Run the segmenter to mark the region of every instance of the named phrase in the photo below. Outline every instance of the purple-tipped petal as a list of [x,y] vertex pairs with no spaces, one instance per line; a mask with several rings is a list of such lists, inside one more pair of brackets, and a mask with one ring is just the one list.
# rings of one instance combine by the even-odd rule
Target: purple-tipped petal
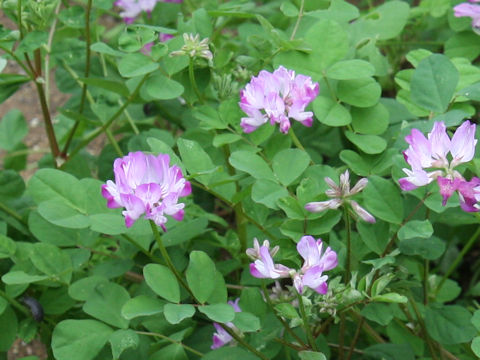
[[376,221],[375,217],[362,207],[355,201],[352,200],[351,203],[353,209],[358,216],[363,220],[370,223],[375,223]]
[[452,138],[451,143],[451,153],[453,157],[452,167],[458,164],[463,163],[470,161],[473,157],[475,152],[475,148],[477,141],[474,137],[475,133],[476,125],[472,124],[468,121],[465,121],[455,132]]

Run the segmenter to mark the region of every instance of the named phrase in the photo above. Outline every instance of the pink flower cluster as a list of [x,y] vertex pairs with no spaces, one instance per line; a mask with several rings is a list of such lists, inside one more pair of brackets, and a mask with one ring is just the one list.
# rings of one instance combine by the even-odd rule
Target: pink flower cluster
[[142,11],[150,14],[153,10],[157,2],[167,2],[180,3],[184,0],[116,0],[115,3],[116,6],[123,8],[123,11],[119,14],[124,20],[126,24],[130,24],[134,22],[135,19]]
[[259,245],[258,240],[254,238],[254,248],[248,249],[246,254],[256,261],[250,264],[250,271],[253,276],[259,278],[269,278],[274,279],[292,277],[294,285],[299,294],[302,294],[305,286],[310,288],[321,294],[326,294],[328,289],[327,282],[328,276],[322,273],[337,267],[337,253],[328,247],[323,252],[323,244],[321,239],[316,240],[311,236],[303,236],[297,245],[297,250],[304,260],[303,266],[298,270],[292,269],[280,264],[275,264],[272,258],[278,250],[278,246],[270,250],[269,243],[266,239],[261,247]]
[[246,133],[250,133],[268,121],[273,125],[278,122],[281,132],[287,133],[291,125],[289,119],[293,119],[308,127],[312,125],[313,119],[313,113],[309,111],[305,111],[305,107],[316,98],[319,92],[319,84],[313,81],[310,77],[303,75],[295,75],[295,72],[281,66],[272,73],[264,70],[259,73],[258,77],[252,77],[251,81],[240,92],[241,100],[239,104],[241,108],[248,116],[241,119],[241,126]]
[[179,221],[183,219],[184,213],[184,203],[178,203],[179,198],[191,194],[191,184],[185,180],[179,167],[169,165],[170,159],[168,154],[148,155],[141,152],[134,152],[115,160],[114,165],[115,182],[109,180],[102,187],[102,196],[107,199],[107,207],[112,208],[125,208],[124,214],[126,226],[130,227],[143,214],[165,230],[164,224],[168,221],[165,215],[169,215]]
[[[217,331],[213,335],[212,340],[212,344],[211,349],[216,349],[221,347],[229,343],[233,340],[233,337],[221,326],[218,323],[214,322],[213,325]],[[232,306],[235,312],[240,312],[242,311],[238,304],[240,298],[238,298],[234,301],[228,301],[227,303]],[[234,331],[238,331],[234,324],[230,322],[224,324]]]
[[453,8],[455,17],[468,17],[472,18],[472,26],[474,30],[480,29],[480,6],[472,4],[470,3],[475,3],[480,2],[480,0],[469,0],[469,2],[462,3],[457,5]]
[[[449,197],[456,191],[458,192],[462,209],[469,212],[474,212],[478,211],[476,204],[480,197],[480,192],[477,188],[480,184],[480,179],[475,177],[467,182],[460,173],[454,169],[457,165],[468,162],[473,158],[477,141],[474,137],[476,125],[466,120],[455,132],[451,140],[446,131],[446,125],[442,122],[435,122],[432,130],[427,138],[417,129],[412,129],[411,133],[404,138],[409,145],[408,149],[403,154],[411,169],[404,168],[403,171],[409,176],[399,179],[399,183],[402,189],[408,191],[428,184],[435,180],[437,180],[443,200],[442,204],[445,205]],[[426,172],[427,168],[434,168],[432,172]],[[451,160],[446,159],[450,152]]]

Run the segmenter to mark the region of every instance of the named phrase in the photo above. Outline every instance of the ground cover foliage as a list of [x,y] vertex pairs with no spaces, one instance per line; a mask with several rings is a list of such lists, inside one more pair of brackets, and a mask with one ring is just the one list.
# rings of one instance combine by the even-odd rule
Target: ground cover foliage
[[[0,26],[0,70],[13,61],[22,69],[16,74],[0,72],[0,101],[5,101],[25,83],[34,82],[50,147],[28,180],[21,176],[29,150],[22,142],[29,130],[20,108],[0,115],[0,147],[4,152],[0,181],[0,358],[4,358],[14,340],[39,338],[46,344],[50,358],[61,360],[118,359],[399,359],[475,359],[480,357],[480,290],[478,258],[480,180],[479,157],[475,154],[477,110],[480,99],[480,36],[475,32],[480,5],[453,0],[389,1],[357,1],[331,0],[225,1],[203,0],[145,2],[100,0],[60,1],[2,0],[1,8],[17,27]],[[54,117],[48,103],[53,80],[60,91],[72,95]],[[98,136],[106,136],[107,143],[96,157],[86,149]]]

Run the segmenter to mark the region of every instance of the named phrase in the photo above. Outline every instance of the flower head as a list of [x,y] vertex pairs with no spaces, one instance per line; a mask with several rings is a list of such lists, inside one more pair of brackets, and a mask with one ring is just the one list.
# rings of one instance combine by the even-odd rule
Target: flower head
[[[221,347],[231,342],[233,338],[222,326],[215,322],[214,321],[213,325],[217,331],[213,334],[212,340],[212,344],[211,349],[216,349]],[[235,312],[241,312],[241,309],[238,304],[240,298],[238,298],[234,301],[228,301],[227,303],[232,306]],[[238,331],[234,324],[230,322],[224,324],[234,331]]]
[[[479,31],[480,25],[480,6],[469,3],[462,3],[457,5],[453,8],[455,17],[468,17],[472,18],[472,26],[475,32]],[[470,0],[470,2],[478,2],[480,1],[474,0]]]
[[355,201],[348,198],[362,191],[368,185],[368,179],[362,177],[351,190],[350,187],[349,171],[347,170],[342,174],[340,176],[340,184],[338,185],[329,177],[325,177],[325,182],[331,187],[325,191],[326,195],[331,198],[330,200],[318,202],[310,202],[305,205],[305,210],[312,212],[320,212],[329,209],[336,209],[345,204],[349,204],[355,213],[362,219],[370,223],[375,223],[376,221],[372,215]]
[[184,211],[184,203],[178,203],[178,198],[191,194],[191,184],[184,179],[180,169],[176,165],[170,166],[170,158],[168,154],[147,155],[142,152],[134,152],[115,160],[114,165],[115,182],[109,180],[102,187],[102,196],[107,199],[107,207],[112,208],[124,207],[123,215],[128,228],[143,214],[165,230],[166,214],[179,221],[183,219]]
[[241,108],[248,116],[241,119],[241,126],[246,133],[252,132],[268,121],[273,125],[278,122],[281,132],[287,133],[291,125],[290,119],[296,120],[308,127],[312,125],[313,119],[313,113],[309,111],[305,111],[305,107],[316,98],[319,91],[319,83],[313,82],[310,77],[300,74],[296,76],[294,70],[288,70],[282,66],[272,73],[262,70],[257,77],[252,77],[251,81],[240,92],[241,100],[239,104]]
[[[466,211],[475,211],[472,202],[475,197],[472,193],[477,185],[475,178],[468,183],[458,171],[454,169],[457,165],[468,162],[473,159],[477,141],[474,137],[476,125],[466,120],[455,132],[451,139],[447,134],[445,123],[436,121],[432,130],[426,138],[418,129],[412,129],[411,133],[404,138],[410,146],[403,153],[406,161],[412,169],[404,168],[403,171],[409,176],[399,179],[399,183],[402,190],[409,191],[437,180],[443,200],[441,204],[445,205],[448,199],[455,191],[459,192],[461,207]],[[433,169],[429,173],[424,169]]]
[[[323,249],[323,244],[321,239],[316,240],[311,236],[303,236],[297,245],[297,250],[304,261],[303,266],[297,270],[289,268],[283,265],[274,263],[267,246],[261,246],[259,249],[260,258],[250,265],[250,271],[253,276],[259,278],[269,278],[274,279],[292,277],[294,286],[299,294],[303,294],[305,286],[309,287],[317,292],[321,294],[326,294],[328,287],[326,282],[329,277],[322,273],[337,267],[337,253],[329,248]],[[246,253],[253,252],[255,249],[248,249]]]
[[173,51],[169,56],[178,56],[185,55],[191,57],[191,58],[200,57],[204,58],[208,60],[213,60],[213,55],[209,48],[209,39],[207,38],[200,40],[200,34],[191,34],[183,33],[184,44],[181,49],[177,51]]

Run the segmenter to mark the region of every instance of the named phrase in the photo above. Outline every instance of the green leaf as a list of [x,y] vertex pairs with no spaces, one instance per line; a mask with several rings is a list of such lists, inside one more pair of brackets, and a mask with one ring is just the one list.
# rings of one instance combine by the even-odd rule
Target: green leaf
[[337,89],[337,95],[340,100],[351,105],[359,107],[370,107],[375,105],[381,97],[381,86],[371,77],[366,78],[347,80],[343,80],[339,81]]
[[79,81],[90,86],[97,87],[120,95],[125,97],[129,97],[129,93],[128,89],[123,82],[100,78],[91,77],[87,78],[79,78]]
[[23,271],[11,271],[1,277],[1,279],[4,283],[8,285],[12,285],[27,284],[44,280],[49,278],[48,276],[44,275],[32,275],[28,274]]
[[114,49],[105,43],[100,42],[96,42],[89,47],[93,51],[103,54],[115,56],[122,56],[125,54],[124,53]]
[[261,323],[259,318],[251,313],[242,311],[243,312],[237,312],[235,313],[235,317],[233,321],[233,323],[240,331],[245,332],[255,332],[260,330],[261,328]]
[[451,58],[461,57],[462,58],[466,58],[472,62],[480,53],[479,42],[478,34],[471,31],[465,31],[467,32],[456,33],[448,39],[445,43],[445,55]]
[[305,229],[305,221],[293,220],[288,220],[283,223],[280,228],[280,232],[285,235],[289,237],[295,241],[297,241],[304,235],[310,235],[315,236],[325,234],[331,231],[334,226],[340,221],[341,216],[341,212],[337,211],[329,211],[324,215],[317,219],[308,221]]
[[138,334],[134,331],[130,329],[126,330],[118,330],[111,334],[109,340],[112,350],[113,358],[117,360],[125,350],[130,348],[134,349],[138,347],[139,343],[139,338]]
[[22,140],[28,133],[28,127],[25,119],[23,115],[20,111],[16,109],[12,109],[7,113],[3,116],[0,122],[0,148],[9,151],[14,150],[15,148]]
[[201,217],[193,220],[187,221],[183,221],[170,230],[170,228],[162,237],[165,247],[177,245],[182,243],[187,242],[196,237],[206,232],[207,231],[208,221],[206,217]]
[[407,344],[392,344],[387,343],[383,344],[376,344],[369,347],[364,350],[366,356],[376,359],[387,360],[415,360],[415,355],[411,347]]
[[165,304],[164,309],[164,315],[166,320],[171,324],[177,324],[186,318],[190,318],[194,315],[195,311],[195,307],[189,304],[172,304],[168,303],[170,304]]
[[148,264],[143,268],[143,272],[147,285],[158,295],[162,297],[171,302],[179,303],[180,299],[180,290],[178,282],[175,276],[170,269],[162,265],[156,264]]
[[477,336],[472,340],[471,347],[472,350],[477,357],[480,357],[480,336]]
[[327,360],[326,356],[322,353],[321,352],[317,352],[305,350],[298,352],[298,354],[300,358],[300,360]]
[[387,146],[387,142],[382,138],[378,136],[374,135],[366,135],[356,134],[350,131],[345,131],[346,137],[362,151],[368,154],[380,154],[385,150]]
[[381,255],[385,249],[389,241],[389,227],[388,223],[381,221],[377,221],[374,225],[363,221],[359,221],[357,224],[357,228],[362,240],[367,246],[369,249],[379,255]]
[[205,303],[213,292],[215,283],[212,279],[214,279],[217,271],[214,263],[206,253],[202,251],[192,251],[190,254],[190,261],[186,271],[186,276],[187,282],[196,299],[201,303]]
[[30,259],[36,268],[53,279],[56,279],[65,283],[69,283],[72,276],[72,265],[70,257],[63,251],[54,245],[43,243],[34,243],[33,250],[30,255]]
[[260,179],[253,184],[252,191],[252,199],[256,202],[260,203],[272,209],[278,209],[277,201],[282,198],[288,196],[288,192],[286,188],[270,180]]
[[120,214],[111,213],[105,214],[94,214],[89,217],[89,222],[91,230],[97,232],[102,233],[108,235],[117,235],[125,233],[127,230],[124,217]]
[[0,352],[6,352],[10,350],[13,343],[17,337],[18,321],[14,311],[13,311],[9,305],[3,312],[0,316]]
[[422,258],[430,260],[435,260],[439,258],[444,252],[446,248],[445,242],[436,237],[431,237],[427,238],[410,238],[402,240],[399,244],[399,248],[401,252],[407,255],[420,255]]
[[16,245],[14,241],[8,237],[4,235],[0,234],[0,259],[7,258],[11,258],[15,253],[16,249]]
[[229,159],[230,164],[237,169],[248,173],[257,179],[263,179],[272,181],[276,181],[271,169],[265,161],[258,155],[254,153],[249,151],[245,151],[241,150],[232,153]]
[[377,176],[370,176],[368,185],[363,191],[365,207],[376,217],[388,222],[399,224],[403,221],[404,214],[403,205],[403,201],[398,188],[390,181]]
[[140,295],[127,301],[123,306],[121,310],[121,314],[125,319],[130,320],[137,317],[144,316],[149,316],[158,314],[163,311],[164,303],[158,299],[150,297],[146,295]]
[[444,345],[465,343],[470,341],[477,333],[477,331],[470,321],[473,315],[465,308],[457,305],[449,305],[435,306],[433,305],[428,307],[427,306],[425,320],[426,328],[430,336],[435,340]]
[[107,283],[101,283],[96,286],[94,291],[90,293],[90,295],[83,307],[83,311],[88,314],[113,326],[125,329],[128,327],[129,321],[122,317],[121,310],[125,303],[130,299],[130,295],[124,287],[114,283],[109,282]]
[[283,185],[288,186],[299,177],[301,176],[308,166],[310,162],[310,158],[307,152],[303,151],[299,149],[285,149],[278,152],[274,157],[272,161],[272,166],[274,173],[278,179]]
[[362,60],[355,59],[351,60],[347,60],[341,61],[335,63],[326,70],[326,77],[337,80],[349,80],[373,76],[375,72],[375,68],[369,62]]
[[413,220],[406,223],[403,227],[399,229],[398,233],[398,237],[400,240],[411,239],[416,237],[425,238],[429,238],[433,233],[433,228],[429,220],[422,220],[424,221],[417,220]]
[[108,283],[108,278],[101,276],[89,276],[81,279],[73,283],[69,287],[68,292],[69,296],[76,300],[85,301],[90,298],[91,294],[99,284],[104,283]]
[[154,74],[148,78],[144,85],[145,88],[148,95],[157,100],[165,100],[174,99],[182,95],[184,91],[183,85],[178,82],[167,77],[161,74]]
[[55,328],[52,337],[52,349],[56,360],[90,360],[95,358],[107,342],[113,330],[105,324],[95,320],[63,320]]
[[352,119],[349,111],[342,105],[338,103],[327,97],[322,96],[318,96],[313,102],[313,110],[316,118],[322,123],[329,126],[344,126],[350,124]]
[[1,297],[0,298],[0,315],[2,315],[7,307],[8,306],[8,302],[5,298]]
[[360,133],[364,134],[377,135],[384,133],[387,128],[388,128],[390,115],[387,108],[383,104],[379,103],[372,107],[364,108],[352,108],[351,111],[352,120],[352,124],[354,131]]
[[194,175],[198,173],[211,172],[215,167],[209,155],[205,151],[200,144],[194,141],[180,138],[178,139],[177,144],[182,160],[185,166],[191,175],[200,182],[206,185],[208,184],[212,176],[212,173],[207,174],[203,175]]
[[383,326],[388,325],[391,321],[393,319],[394,315],[391,310],[389,305],[380,303],[369,303],[362,309],[360,313],[369,320],[373,321]]
[[281,303],[274,306],[275,310],[277,311],[279,315],[288,319],[292,319],[299,318],[299,315],[297,311],[294,306],[289,303]]
[[471,319],[471,322],[479,332],[480,330],[480,310],[475,310]]
[[202,360],[217,360],[221,359],[236,360],[258,360],[257,356],[239,347],[234,347],[226,346],[209,352],[202,357]]
[[0,173],[0,199],[10,199],[20,197],[23,193],[25,189],[25,184],[22,178],[18,173],[13,170],[2,170]]
[[225,323],[229,322],[233,320],[235,316],[235,312],[232,306],[228,304],[215,304],[209,305],[201,306],[197,308],[200,312],[206,315],[210,320],[221,323]]
[[216,147],[220,147],[226,144],[230,144],[238,141],[242,139],[241,135],[236,134],[226,133],[224,134],[220,134],[215,136],[213,140],[213,146]]
[[459,79],[459,75],[458,71],[449,59],[444,55],[438,54],[434,54],[421,61],[415,70],[410,85],[412,101],[419,106],[432,111],[442,113],[446,111],[454,93]]
[[40,203],[37,210],[42,217],[52,223],[59,226],[75,229],[82,229],[87,227],[90,225],[90,221],[87,215],[81,212],[75,207],[61,199],[54,199],[56,200],[45,201]]
[[124,77],[130,78],[148,74],[158,69],[159,66],[158,63],[153,62],[150,58],[140,53],[134,53],[125,55],[119,62],[118,65],[118,70],[120,74]]

